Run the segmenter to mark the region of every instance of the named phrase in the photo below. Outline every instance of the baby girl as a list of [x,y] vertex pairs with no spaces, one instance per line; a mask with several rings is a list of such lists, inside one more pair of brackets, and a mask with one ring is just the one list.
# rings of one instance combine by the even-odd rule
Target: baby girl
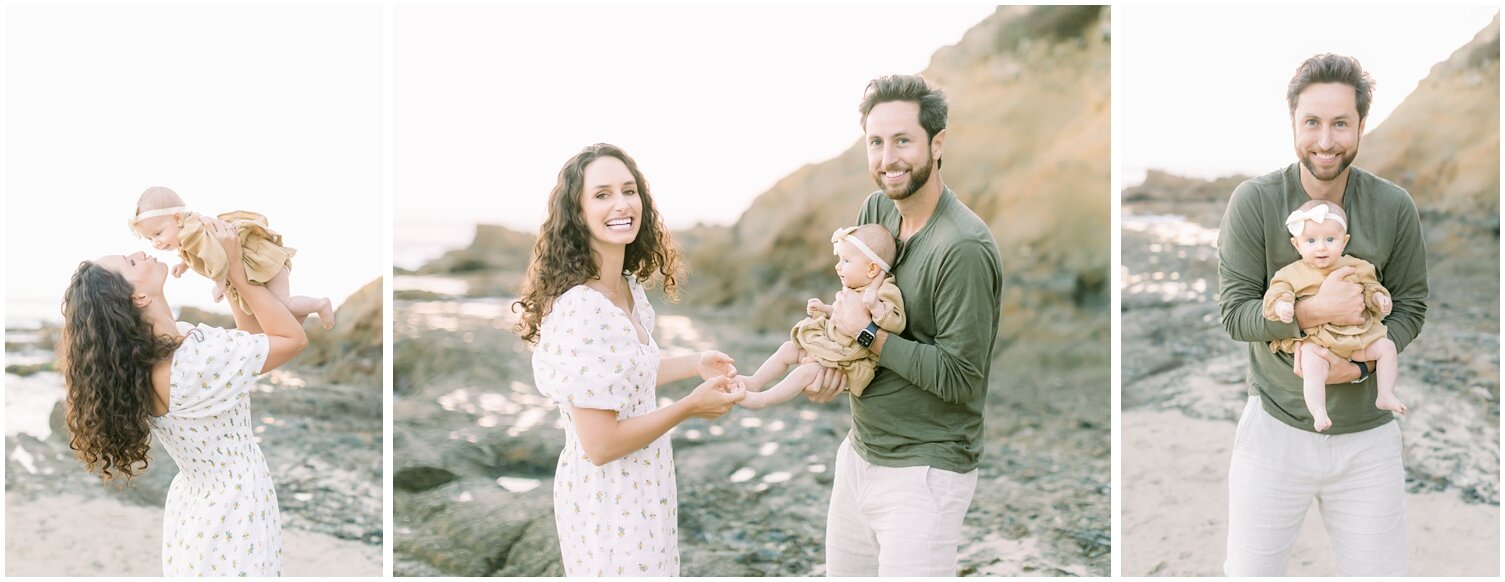
[[1289,323],[1293,320],[1296,300],[1314,295],[1330,273],[1344,266],[1355,270],[1346,280],[1362,285],[1365,301],[1364,322],[1356,325],[1325,324],[1302,330],[1306,337],[1278,340],[1270,344],[1271,351],[1295,353],[1299,350],[1305,402],[1314,419],[1314,430],[1324,431],[1333,425],[1327,413],[1325,382],[1330,364],[1319,353],[1324,348],[1341,357],[1360,362],[1375,361],[1378,386],[1377,408],[1405,414],[1406,408],[1394,395],[1397,378],[1397,350],[1381,320],[1393,308],[1390,294],[1377,280],[1375,267],[1367,261],[1342,254],[1349,239],[1344,211],[1335,204],[1314,200],[1306,203],[1287,218],[1286,225],[1293,237],[1291,241],[1302,258],[1280,269],[1274,276],[1263,301],[1263,313],[1267,319]]
[[[792,340],[784,343],[752,376],[738,376],[748,391],[741,405],[755,409],[792,399],[814,380],[821,367],[844,370],[848,377],[848,390],[859,397],[875,374],[878,357],[866,347],[873,341],[869,331],[855,338],[841,333],[831,322],[832,307],[813,297],[806,306],[810,316],[798,323],[791,331]],[[896,243],[889,231],[881,225],[870,224],[839,229],[832,236],[835,254],[840,258],[835,267],[843,287],[842,293],[860,293],[862,300],[871,310],[873,322],[880,328],[895,334],[904,331],[905,319],[901,292],[888,274],[897,254]],[[758,391],[794,365],[799,365],[794,371],[767,391]]]
[[[227,295],[242,313],[251,314],[251,308],[233,287],[226,285],[228,266],[224,250],[205,229],[202,216],[186,209],[182,199],[173,191],[164,187],[152,187],[143,192],[138,201],[135,214],[129,222],[133,234],[150,240],[158,250],[177,250],[182,262],[173,267],[172,274],[178,278],[189,268],[215,282],[214,300],[218,302]],[[324,328],[331,329],[335,323],[332,305],[328,298],[291,296],[289,292],[289,271],[296,249],[283,247],[281,235],[269,229],[267,219],[262,215],[245,211],[234,211],[217,216],[237,232],[247,275],[253,284],[263,285],[287,307],[300,323],[312,314],[317,314]]]

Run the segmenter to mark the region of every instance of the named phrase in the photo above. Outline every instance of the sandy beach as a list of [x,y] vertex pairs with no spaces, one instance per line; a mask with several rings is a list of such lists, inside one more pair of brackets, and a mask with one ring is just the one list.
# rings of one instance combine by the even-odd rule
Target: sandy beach
[[[131,505],[111,498],[87,498],[73,493],[26,500],[7,495],[5,576],[160,576],[163,508]],[[284,576],[381,576],[381,547],[314,532],[283,528]],[[103,536],[98,533],[103,524],[118,530],[118,535]]]
[[[1221,576],[1227,533],[1227,475],[1236,422],[1195,419],[1177,411],[1130,410],[1123,415],[1123,498],[1122,531],[1123,573],[1127,576]],[[1416,576],[1493,576],[1499,573],[1499,540],[1500,514],[1498,505],[1468,503],[1452,492],[1411,492],[1406,497],[1410,574]],[[1332,576],[1335,572],[1331,548],[1315,503],[1308,515],[1286,574],[1294,576]],[[1205,438],[1185,439],[1191,433]]]
[[[382,572],[382,412],[380,390],[381,285],[379,279],[342,303],[338,311],[342,326],[333,332],[310,330],[310,347],[293,363],[260,377],[251,395],[253,432],[276,484],[284,548],[283,573],[289,576],[380,576]],[[6,488],[6,575],[107,575],[160,576],[164,506],[177,466],[158,442],[153,442],[149,466],[132,480],[106,482],[86,471],[70,449],[63,417],[63,378],[52,367],[55,322],[7,322],[5,472]],[[179,317],[228,326],[227,317],[189,310]]]

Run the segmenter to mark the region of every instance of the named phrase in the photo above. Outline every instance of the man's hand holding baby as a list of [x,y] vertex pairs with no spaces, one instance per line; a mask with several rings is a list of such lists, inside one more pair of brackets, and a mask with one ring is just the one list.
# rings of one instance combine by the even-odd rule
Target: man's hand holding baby
[[833,305],[832,320],[838,331],[850,337],[854,337],[865,328],[872,320],[872,313],[860,295],[850,290],[844,290],[838,293]]
[[1364,298],[1362,286],[1346,279],[1355,273],[1354,267],[1346,266],[1333,270],[1320,286],[1317,294],[1303,300],[1296,305],[1295,318],[1301,328],[1307,329],[1329,323],[1340,325],[1355,325],[1363,323]]

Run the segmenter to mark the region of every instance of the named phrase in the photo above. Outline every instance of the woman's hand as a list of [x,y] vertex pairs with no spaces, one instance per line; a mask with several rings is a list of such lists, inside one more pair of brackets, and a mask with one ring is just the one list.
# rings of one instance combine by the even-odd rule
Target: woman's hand
[[734,361],[731,357],[722,352],[716,351],[701,352],[697,365],[697,371],[701,378],[708,381],[720,376],[736,376],[736,370],[733,365]]
[[746,398],[745,386],[726,376],[717,376],[699,385],[683,399],[687,406],[687,414],[696,418],[713,419],[728,413],[735,404]]
[[249,283],[242,261],[243,253],[237,233],[229,224],[217,218],[205,216],[201,217],[207,231],[222,248],[227,262],[227,277],[231,285],[242,286]]
[[642,449],[690,417],[713,419],[723,415],[746,397],[746,391],[735,381],[724,376],[718,376],[701,384],[688,395],[670,405],[646,414],[618,420],[616,411],[571,407],[571,413],[581,445],[588,459],[596,466],[601,466]]

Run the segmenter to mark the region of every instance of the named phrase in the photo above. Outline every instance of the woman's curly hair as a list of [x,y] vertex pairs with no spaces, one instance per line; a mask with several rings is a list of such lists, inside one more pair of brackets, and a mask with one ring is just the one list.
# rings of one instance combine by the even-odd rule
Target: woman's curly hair
[[116,476],[111,470],[131,478],[149,465],[151,411],[154,394],[151,372],[154,364],[171,357],[180,340],[164,335],[153,335],[152,326],[132,300],[133,287],[122,275],[85,260],[73,275],[62,302],[64,321],[58,352],[66,388],[66,423],[71,435],[69,445],[92,473],[98,469],[106,479]]
[[526,342],[536,342],[542,321],[555,299],[571,288],[598,277],[598,258],[590,246],[590,233],[583,216],[581,200],[584,190],[584,170],[590,163],[603,157],[613,157],[623,162],[635,180],[642,205],[641,229],[634,241],[627,245],[624,255],[623,270],[645,284],[657,274],[662,277],[664,293],[672,300],[677,300],[678,279],[683,275],[679,254],[654,205],[649,186],[633,159],[621,149],[609,144],[599,143],[587,147],[568,161],[560,171],[548,203],[548,215],[539,232],[518,301],[513,304],[513,310],[522,312],[514,329]]

